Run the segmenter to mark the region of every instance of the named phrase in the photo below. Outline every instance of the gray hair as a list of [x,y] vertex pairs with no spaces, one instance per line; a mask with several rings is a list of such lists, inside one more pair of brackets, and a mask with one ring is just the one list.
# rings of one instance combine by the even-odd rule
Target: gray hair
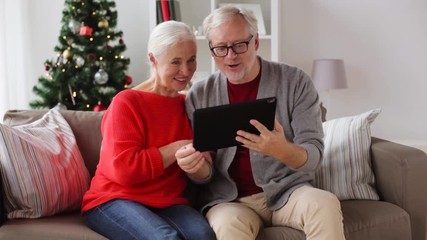
[[194,34],[190,27],[186,24],[182,22],[174,21],[166,21],[159,24],[153,29],[149,37],[147,51],[157,57],[168,47],[173,44],[179,41],[187,39],[192,40],[196,43],[196,39]]
[[256,17],[252,11],[244,8],[237,7],[231,4],[228,4],[216,9],[204,19],[203,24],[203,32],[206,37],[210,42],[209,32],[210,34],[211,29],[215,28],[227,21],[236,17],[241,16],[246,22],[249,28],[250,34],[255,36],[258,32],[257,20]]

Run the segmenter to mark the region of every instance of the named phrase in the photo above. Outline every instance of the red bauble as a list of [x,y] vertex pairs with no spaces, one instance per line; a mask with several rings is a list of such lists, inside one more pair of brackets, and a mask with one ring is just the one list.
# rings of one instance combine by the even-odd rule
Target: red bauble
[[80,29],[80,35],[85,36],[92,36],[93,30],[91,27],[86,26],[82,26]]
[[128,85],[132,84],[133,80],[131,76],[127,75],[126,75],[124,79],[124,84]]
[[90,53],[87,55],[87,59],[90,61],[95,61],[97,57],[96,58],[96,54],[92,53]]
[[123,38],[120,38],[119,41],[120,44],[123,44],[124,42]]
[[50,68],[49,65],[45,65],[45,71],[49,71]]
[[106,107],[101,104],[98,104],[94,106],[93,111],[98,112],[100,112],[106,110]]

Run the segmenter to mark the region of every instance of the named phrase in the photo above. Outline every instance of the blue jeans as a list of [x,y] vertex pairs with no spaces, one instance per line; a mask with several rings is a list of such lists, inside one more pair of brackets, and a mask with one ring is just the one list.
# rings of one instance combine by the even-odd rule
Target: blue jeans
[[148,207],[134,201],[117,199],[108,202],[94,208],[84,213],[85,223],[93,230],[110,239],[148,239],[152,240],[156,239],[161,240],[173,239],[204,240],[216,239],[215,234],[203,215],[190,206],[186,205],[175,205],[165,208],[154,208]]

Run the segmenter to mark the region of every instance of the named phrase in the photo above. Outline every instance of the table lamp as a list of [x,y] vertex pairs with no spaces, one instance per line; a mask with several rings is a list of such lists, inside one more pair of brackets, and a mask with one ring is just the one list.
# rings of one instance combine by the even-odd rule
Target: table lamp
[[340,89],[347,88],[347,82],[344,64],[344,61],[341,59],[316,59],[313,64],[312,75],[312,79],[318,91],[326,90],[326,91],[334,89]]
[[[329,91],[335,89],[343,89],[348,87],[344,64],[344,61],[341,59],[315,59],[313,63],[312,76],[312,80],[315,86],[318,91],[324,91],[328,92],[327,99],[327,107],[329,107]],[[321,102],[321,106],[326,113],[326,110]]]

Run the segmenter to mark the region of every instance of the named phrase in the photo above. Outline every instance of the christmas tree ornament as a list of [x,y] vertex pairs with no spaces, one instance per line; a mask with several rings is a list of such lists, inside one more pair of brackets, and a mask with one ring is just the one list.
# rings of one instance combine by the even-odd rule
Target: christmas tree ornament
[[99,101],[98,104],[94,106],[93,111],[96,112],[100,112],[106,110],[106,108],[107,107],[103,106]]
[[94,80],[97,84],[102,85],[106,84],[108,81],[109,76],[108,76],[107,72],[104,71],[104,69],[100,68],[96,74],[95,73]]
[[79,22],[73,19],[71,19],[68,24],[68,26],[72,33],[73,32],[75,34],[79,33],[80,29],[81,26]]
[[79,67],[82,67],[84,65],[85,61],[83,57],[79,56],[75,58],[76,65]]
[[94,53],[90,53],[87,55],[87,59],[92,62],[96,60],[97,58],[95,54]]
[[62,54],[64,58],[69,59],[71,59],[72,58],[73,54],[70,48],[68,48],[62,53],[64,54]]
[[44,68],[46,70],[44,71],[49,71],[50,68],[49,65],[46,64]]
[[98,27],[101,28],[108,28],[109,24],[107,20],[104,18],[102,18],[98,23]]
[[128,85],[132,84],[133,80],[131,76],[127,75],[124,77],[124,84]]
[[81,34],[79,35],[86,36],[92,36],[93,30],[93,28],[86,26],[81,26],[80,29],[79,33]]

